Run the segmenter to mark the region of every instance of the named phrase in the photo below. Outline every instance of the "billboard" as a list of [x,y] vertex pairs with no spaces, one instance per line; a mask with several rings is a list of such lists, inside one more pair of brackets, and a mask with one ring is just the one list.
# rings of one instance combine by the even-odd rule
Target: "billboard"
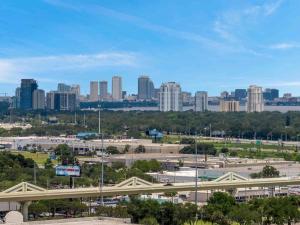
[[56,176],[72,176],[79,177],[81,172],[80,167],[81,166],[68,166],[58,165],[60,166],[56,166]]

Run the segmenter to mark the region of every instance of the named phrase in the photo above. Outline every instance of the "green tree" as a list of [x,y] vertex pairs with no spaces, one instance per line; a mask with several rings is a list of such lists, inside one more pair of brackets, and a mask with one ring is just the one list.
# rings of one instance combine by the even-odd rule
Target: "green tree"
[[146,152],[146,148],[142,145],[139,145],[135,150],[134,152],[137,153],[145,153]]
[[157,218],[151,217],[146,217],[142,219],[141,219],[139,223],[139,224],[146,225],[159,225],[159,224],[156,219]]
[[53,164],[51,159],[49,158],[47,158],[46,162],[44,164],[44,168],[47,169],[53,169]]
[[74,152],[71,149],[67,144],[61,144],[57,146],[54,151],[56,156],[58,156],[58,160],[60,161],[62,165],[65,165],[76,164],[77,160],[76,160]]
[[116,154],[120,154],[120,153],[117,147],[113,146],[109,146],[106,148],[106,152],[109,154],[113,154],[111,155]]

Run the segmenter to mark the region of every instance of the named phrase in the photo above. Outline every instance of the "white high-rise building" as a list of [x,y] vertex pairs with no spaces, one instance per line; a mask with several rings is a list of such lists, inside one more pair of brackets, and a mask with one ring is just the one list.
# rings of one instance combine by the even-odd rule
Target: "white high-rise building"
[[45,91],[40,89],[37,89],[33,91],[33,108],[34,110],[41,109],[45,109]]
[[247,112],[262,112],[264,109],[263,92],[263,91],[262,87],[259,87],[255,85],[250,85],[248,89],[247,104]]
[[169,82],[167,83],[163,83],[160,88],[159,97],[159,107],[160,111],[166,112],[169,111],[182,111],[182,98],[181,89],[180,85],[174,82]]
[[195,103],[194,110],[197,112],[203,112],[207,110],[208,108],[208,96],[207,92],[203,91],[199,91],[195,93]]
[[231,100],[224,100],[224,99],[220,101],[220,111],[223,112],[239,112],[240,110],[240,106],[239,101]]
[[112,98],[114,101],[118,101],[122,100],[122,78],[119,76],[113,76],[112,79]]
[[89,100],[92,101],[98,101],[99,99],[99,82],[97,81],[91,81],[90,84],[90,93]]

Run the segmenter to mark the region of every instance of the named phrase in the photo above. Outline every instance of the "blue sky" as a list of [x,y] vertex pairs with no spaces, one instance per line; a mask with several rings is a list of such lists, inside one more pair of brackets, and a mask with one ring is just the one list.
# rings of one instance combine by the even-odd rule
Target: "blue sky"
[[300,95],[300,0],[209,0],[205,1],[193,0],[155,0],[151,1],[141,0],[28,0],[1,0],[0,5],[0,93],[5,92],[11,94],[22,78],[34,78],[38,80],[40,88],[47,90],[55,89],[58,82],[81,85],[83,93],[88,93],[89,80],[107,80],[111,82],[112,75],[121,75],[123,79],[123,87],[130,93],[135,93],[137,89],[137,77],[142,74],[148,74],[157,86],[166,81],[178,81],[185,91],[207,90],[210,95],[216,95],[225,90],[229,91],[238,88],[244,88],[253,83],[264,87],[279,88],[282,92],[291,92],[295,95]]

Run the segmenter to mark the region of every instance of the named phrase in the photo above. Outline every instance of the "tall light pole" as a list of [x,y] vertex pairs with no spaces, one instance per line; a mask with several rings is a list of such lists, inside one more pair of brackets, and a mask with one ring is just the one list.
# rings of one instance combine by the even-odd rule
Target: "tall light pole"
[[195,201],[196,209],[196,213],[195,218],[197,222],[198,219],[198,212],[197,214],[198,207],[198,203],[197,205],[198,201],[198,158],[197,141],[197,135],[196,133],[195,140],[195,169],[196,167],[195,172]]
[[99,101],[99,106],[98,123],[98,129],[99,137],[101,134],[101,176],[100,189],[101,199],[101,203],[102,207],[104,205],[103,198],[103,194],[102,194],[104,182],[104,149],[103,136],[103,132],[101,132],[101,108],[100,103]]

